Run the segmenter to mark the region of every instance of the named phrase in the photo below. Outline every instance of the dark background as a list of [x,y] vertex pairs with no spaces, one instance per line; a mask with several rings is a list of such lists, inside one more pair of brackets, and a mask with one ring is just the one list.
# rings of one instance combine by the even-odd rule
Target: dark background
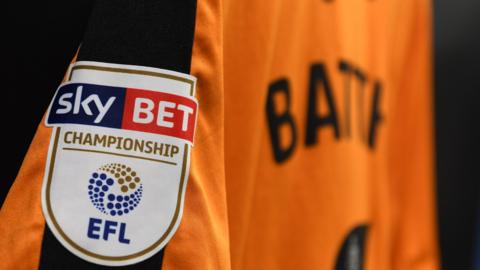
[[470,0],[458,0],[454,1],[439,0],[435,2],[435,86],[437,166],[438,211],[443,269],[472,269],[476,221],[479,203],[480,179],[480,146],[479,142],[480,136],[479,122],[480,111],[480,1]]
[[[480,132],[478,128],[480,111],[480,1],[470,0],[438,0],[434,2],[435,42],[435,95],[437,163],[438,213],[443,270],[472,269],[474,260],[474,240],[477,236],[475,231],[479,203],[480,180],[479,159],[480,149]],[[2,55],[2,66],[7,68],[2,73],[4,103],[0,106],[3,123],[2,139],[5,144],[3,150],[8,159],[2,162],[2,179],[0,183],[0,203],[2,202],[19,168],[37,127],[56,88],[62,79],[65,70],[82,39],[92,5],[92,0],[71,1],[45,0],[27,3],[20,1],[7,3],[3,26]],[[44,91],[51,91],[48,96]],[[34,94],[42,90],[42,94]]]
[[0,182],[0,204],[7,193],[11,183],[15,178],[38,125],[41,120],[56,89],[62,80],[64,74],[82,39],[83,33],[87,25],[88,19],[93,1],[89,0],[73,1],[45,0],[43,1],[10,1],[6,2],[6,8],[2,7],[3,15],[8,15],[2,17],[1,60],[2,68],[1,79],[4,84],[2,94],[3,101],[0,107],[3,124],[2,133],[2,148],[7,151],[6,160],[2,160],[2,178]]

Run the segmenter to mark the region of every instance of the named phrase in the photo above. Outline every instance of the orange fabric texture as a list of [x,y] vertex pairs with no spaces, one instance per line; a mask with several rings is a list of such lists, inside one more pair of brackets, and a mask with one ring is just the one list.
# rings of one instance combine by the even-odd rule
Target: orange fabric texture
[[[438,269],[433,189],[432,112],[430,41],[430,6],[428,1],[357,1],[226,1],[224,34],[225,98],[225,160],[232,269],[334,269],[341,244],[351,229],[360,224],[367,224],[366,269]],[[289,111],[296,125],[296,146],[288,159],[279,163],[274,161],[265,108],[269,84],[282,79],[288,80],[291,102]],[[340,133],[337,139],[330,124],[319,129],[316,144],[305,144],[310,70],[314,64],[325,67],[336,109]],[[382,118],[376,129],[375,147],[371,148],[367,145],[370,117],[376,81],[381,84],[378,108]],[[366,78],[364,86],[355,74],[349,82],[339,66],[343,61],[363,72]],[[318,97],[319,115],[328,115],[324,94]],[[290,143],[290,131],[288,123],[282,128],[284,146]],[[285,95],[278,95],[278,115],[286,110]]]
[[[178,230],[166,247],[162,269],[335,269],[340,249],[348,233],[358,225],[366,225],[365,270],[402,269],[434,270],[439,268],[436,234],[434,196],[431,69],[431,8],[428,0],[361,0],[255,1],[207,0],[198,1],[191,74],[197,77],[197,97],[200,105],[182,222]],[[18,175],[0,212],[0,269],[37,269],[45,223],[40,204],[41,188],[51,131],[41,123]],[[269,88],[278,81],[286,81],[290,97],[280,94],[274,96],[275,116],[287,111],[295,125],[295,137],[288,123],[279,125],[280,147],[285,148],[295,142],[292,152],[282,161],[275,160],[267,110]],[[308,108],[311,104],[312,73],[319,70],[324,72],[321,80],[314,81],[316,117],[329,115],[328,98],[324,92],[326,76],[336,111],[337,135],[331,122],[317,128],[313,142],[308,140]],[[371,120],[374,110],[381,115],[377,122]],[[373,145],[368,145],[373,128]]]
[[2,264],[2,269],[37,269],[39,263],[41,244],[45,223],[41,208],[41,189],[51,131],[50,129],[40,125],[31,145],[20,171],[4,203],[0,212],[0,236],[2,240],[0,242],[0,260]]
[[194,145],[192,152],[190,174],[186,192],[184,214],[179,229],[165,249],[163,269],[230,269],[227,210],[225,188],[224,153],[224,106],[222,64],[221,13],[221,6],[219,1],[198,1],[192,61],[191,74],[197,78],[197,95],[199,106],[209,109],[199,111]]

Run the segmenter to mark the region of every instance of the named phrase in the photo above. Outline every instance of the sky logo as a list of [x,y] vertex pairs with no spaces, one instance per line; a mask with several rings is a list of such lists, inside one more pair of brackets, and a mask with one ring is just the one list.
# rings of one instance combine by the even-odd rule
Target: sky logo
[[124,104],[125,88],[85,84],[66,84],[59,88],[51,106],[48,118],[48,124],[79,124],[92,125],[116,128],[121,126],[122,114]]
[[81,83],[68,83],[63,85],[58,89],[47,116],[47,126],[67,124],[78,124],[132,130],[153,133],[175,137],[186,140],[192,143],[197,113],[197,104],[195,100],[189,98],[167,93],[148,90],[116,87]]

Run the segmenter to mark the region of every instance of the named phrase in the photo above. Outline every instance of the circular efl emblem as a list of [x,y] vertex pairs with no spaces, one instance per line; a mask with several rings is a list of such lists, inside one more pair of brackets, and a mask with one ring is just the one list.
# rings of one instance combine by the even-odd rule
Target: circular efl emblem
[[105,214],[113,216],[120,216],[128,214],[136,208],[140,202],[142,197],[143,187],[141,180],[137,173],[129,167],[125,165],[117,163],[111,163],[101,167],[91,174],[88,184],[88,193],[90,200],[98,210]]

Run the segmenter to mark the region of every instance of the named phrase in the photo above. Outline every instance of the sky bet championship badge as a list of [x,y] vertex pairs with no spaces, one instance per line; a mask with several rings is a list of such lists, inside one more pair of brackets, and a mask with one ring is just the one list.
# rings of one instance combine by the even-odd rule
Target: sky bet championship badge
[[68,80],[59,87],[47,113],[46,125],[53,128],[42,192],[42,207],[48,225],[56,237],[68,250],[87,261],[104,265],[116,266],[132,264],[146,259],[162,249],[174,234],[181,220],[186,185],[189,172],[190,153],[193,142],[198,106],[195,96],[195,77],[165,70],[135,66],[109,64],[94,62],[77,62],[71,67]]

